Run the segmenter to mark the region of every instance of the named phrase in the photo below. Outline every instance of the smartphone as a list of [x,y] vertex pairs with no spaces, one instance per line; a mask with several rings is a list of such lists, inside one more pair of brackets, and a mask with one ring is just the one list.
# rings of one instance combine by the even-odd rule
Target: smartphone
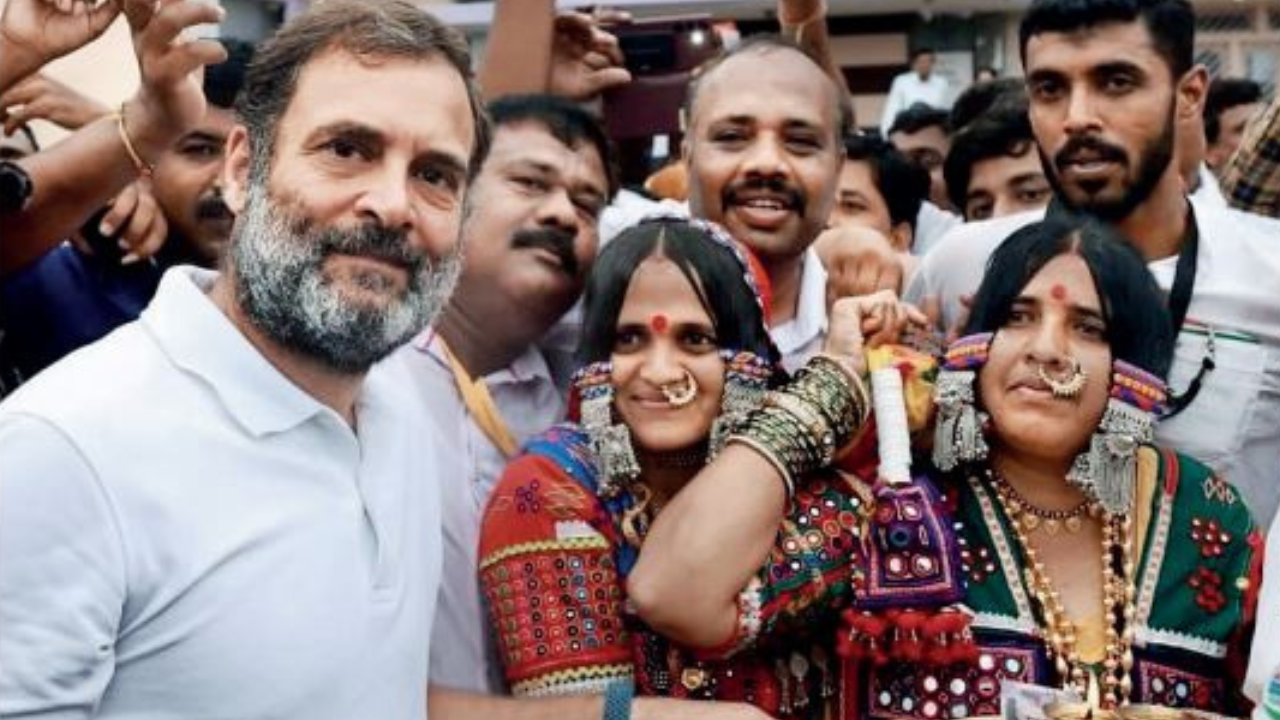
[[617,38],[625,59],[625,63],[633,78],[631,83],[607,91],[604,96],[604,116],[606,128],[619,147],[624,184],[637,185],[652,171],[651,142],[656,135],[667,135],[677,147],[680,137],[680,112],[693,70],[721,52],[722,44],[709,16],[689,16],[645,18],[611,29]]
[[101,221],[110,210],[110,206],[105,206],[93,214],[82,225],[79,231],[80,236],[96,258],[107,264],[114,265],[119,265],[126,251],[120,248],[119,241],[121,228],[111,235],[103,235],[99,229]]

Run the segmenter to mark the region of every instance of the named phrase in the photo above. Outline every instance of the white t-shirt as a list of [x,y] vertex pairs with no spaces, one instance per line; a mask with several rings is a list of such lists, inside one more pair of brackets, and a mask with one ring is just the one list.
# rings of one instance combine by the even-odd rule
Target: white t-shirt
[[[432,683],[457,689],[494,694],[503,693],[505,686],[482,599],[477,568],[481,520],[493,490],[509,462],[476,424],[461,397],[437,335],[429,330],[397,353],[391,360],[402,365],[412,377],[412,393],[444,432],[442,438],[449,451],[443,461],[448,471],[441,473],[444,545],[443,577],[433,634],[430,674]],[[555,384],[546,361],[536,347],[531,347],[508,367],[483,378],[497,409],[519,445],[563,418],[566,392]]]
[[[1207,374],[1198,397],[1183,413],[1156,426],[1157,441],[1197,458],[1239,488],[1260,525],[1268,526],[1280,503],[1280,487],[1275,474],[1280,465],[1280,291],[1280,234],[1261,231],[1268,219],[1227,208],[1222,208],[1191,198],[1197,217],[1200,241],[1194,290],[1186,321],[1179,334],[1169,381],[1174,393],[1184,392],[1200,367],[1207,349],[1208,329],[1213,328],[1216,369]],[[943,300],[943,321],[949,326],[960,314],[959,295],[975,292],[982,279],[988,257],[1001,242],[1019,228],[1044,217],[1041,210],[961,226],[944,238],[923,260],[904,295],[912,303],[934,294]],[[1159,286],[1167,291],[1172,285],[1178,259],[1171,257],[1148,264]]]
[[0,405],[0,633],[0,714],[5,717],[200,718],[423,718],[430,641],[441,563],[436,440],[428,418],[402,397],[407,378],[379,365],[367,375],[356,405],[357,430],[277,372],[205,295],[214,273],[179,267],[165,274],[155,299],[139,319],[53,366]]

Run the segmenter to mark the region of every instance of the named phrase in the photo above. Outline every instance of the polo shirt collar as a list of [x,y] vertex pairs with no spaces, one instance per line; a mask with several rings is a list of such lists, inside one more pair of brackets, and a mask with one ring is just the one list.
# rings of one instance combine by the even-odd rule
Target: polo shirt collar
[[331,411],[288,379],[265,358],[214,303],[207,294],[218,276],[217,272],[181,265],[164,273],[154,300],[141,315],[141,324],[172,363],[204,381],[217,394],[225,408],[251,434],[259,436],[290,429],[319,414]]

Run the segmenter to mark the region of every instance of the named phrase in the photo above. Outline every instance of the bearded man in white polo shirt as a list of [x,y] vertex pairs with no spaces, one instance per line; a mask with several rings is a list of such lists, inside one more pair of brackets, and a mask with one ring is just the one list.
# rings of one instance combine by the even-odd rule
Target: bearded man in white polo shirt
[[483,158],[488,136],[463,39],[407,2],[331,0],[303,14],[262,46],[248,73],[223,176],[226,201],[238,217],[222,274],[181,267],[170,271],[142,318],[50,368],[0,407],[0,696],[4,717],[420,718],[425,714],[432,619],[440,574],[440,512],[433,428],[420,407],[405,399],[406,377],[376,363],[430,322],[452,288],[458,270],[457,238],[469,172]]

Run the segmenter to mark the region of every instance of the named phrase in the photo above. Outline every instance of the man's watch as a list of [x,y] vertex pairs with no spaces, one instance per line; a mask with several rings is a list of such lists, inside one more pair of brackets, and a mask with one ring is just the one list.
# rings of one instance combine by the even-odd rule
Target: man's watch
[[33,192],[33,184],[29,174],[19,164],[9,161],[0,161],[0,214],[7,214],[19,212],[26,204]]

